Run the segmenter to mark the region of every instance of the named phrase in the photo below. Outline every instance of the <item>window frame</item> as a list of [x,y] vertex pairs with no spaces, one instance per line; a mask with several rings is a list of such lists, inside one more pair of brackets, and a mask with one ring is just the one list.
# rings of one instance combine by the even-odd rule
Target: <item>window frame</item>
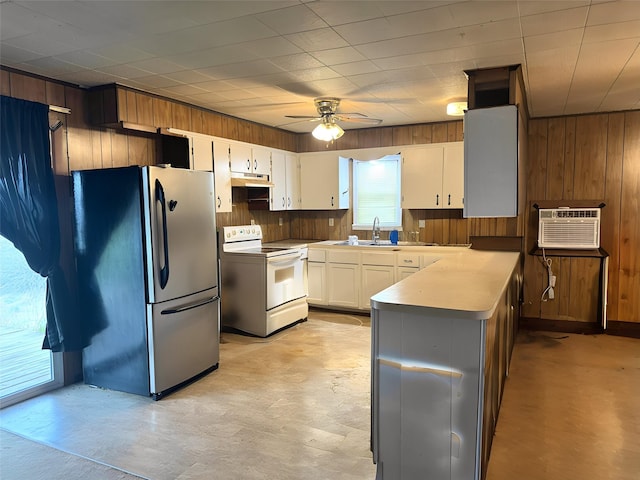
[[401,153],[393,153],[370,159],[362,159],[352,158],[353,178],[353,215],[352,230],[370,230],[373,225],[373,217],[369,222],[363,223],[362,219],[358,218],[358,205],[359,189],[357,180],[358,176],[358,165],[364,165],[382,161],[395,163],[397,175],[395,196],[397,203],[395,209],[395,216],[394,221],[380,221],[380,231],[386,231],[397,230],[402,231],[402,216],[401,193],[402,183],[401,179],[402,169],[402,157]]

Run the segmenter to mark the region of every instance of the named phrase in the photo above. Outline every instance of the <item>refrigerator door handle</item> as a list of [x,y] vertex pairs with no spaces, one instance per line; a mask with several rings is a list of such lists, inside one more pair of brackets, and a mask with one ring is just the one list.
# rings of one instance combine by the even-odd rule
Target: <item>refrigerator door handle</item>
[[164,315],[173,314],[183,312],[191,309],[200,307],[215,301],[217,297],[210,297],[210,298],[190,304],[184,305],[176,308],[166,309],[161,311],[161,314]]
[[165,196],[163,187],[160,181],[157,178],[155,181],[156,201],[160,202],[162,210],[162,225],[163,243],[164,265],[160,270],[160,285],[163,290],[166,287],[169,277],[168,233],[167,229],[166,206]]

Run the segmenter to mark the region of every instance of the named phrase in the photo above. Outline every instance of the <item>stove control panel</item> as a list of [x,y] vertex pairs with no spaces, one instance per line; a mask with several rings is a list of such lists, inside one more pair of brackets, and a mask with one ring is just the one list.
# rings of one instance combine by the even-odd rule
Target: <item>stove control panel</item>
[[262,240],[262,231],[260,225],[246,225],[244,226],[227,226],[223,227],[224,238],[224,242],[227,243],[252,240]]

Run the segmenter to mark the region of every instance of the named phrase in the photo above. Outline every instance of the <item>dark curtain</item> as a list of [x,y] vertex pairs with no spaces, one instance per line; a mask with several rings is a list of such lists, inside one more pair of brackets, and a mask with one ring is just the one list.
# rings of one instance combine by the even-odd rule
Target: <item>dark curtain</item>
[[12,242],[24,255],[30,267],[47,279],[47,327],[43,347],[56,351],[71,351],[81,349],[84,345],[82,332],[74,326],[73,304],[64,273],[59,265],[60,249],[60,240],[58,214],[53,172],[51,166],[49,143],[48,105],[8,97],[0,95],[0,234]]

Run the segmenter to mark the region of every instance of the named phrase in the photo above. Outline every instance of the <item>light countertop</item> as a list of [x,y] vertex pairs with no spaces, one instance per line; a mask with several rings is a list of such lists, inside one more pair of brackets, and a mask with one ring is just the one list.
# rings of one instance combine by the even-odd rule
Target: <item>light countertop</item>
[[419,310],[423,312],[447,317],[452,316],[468,319],[487,319],[493,314],[519,260],[519,253],[512,252],[483,251],[451,247],[413,247],[416,248],[444,250],[451,253],[444,255],[436,262],[373,296],[371,302],[373,309],[388,309],[414,311]]

